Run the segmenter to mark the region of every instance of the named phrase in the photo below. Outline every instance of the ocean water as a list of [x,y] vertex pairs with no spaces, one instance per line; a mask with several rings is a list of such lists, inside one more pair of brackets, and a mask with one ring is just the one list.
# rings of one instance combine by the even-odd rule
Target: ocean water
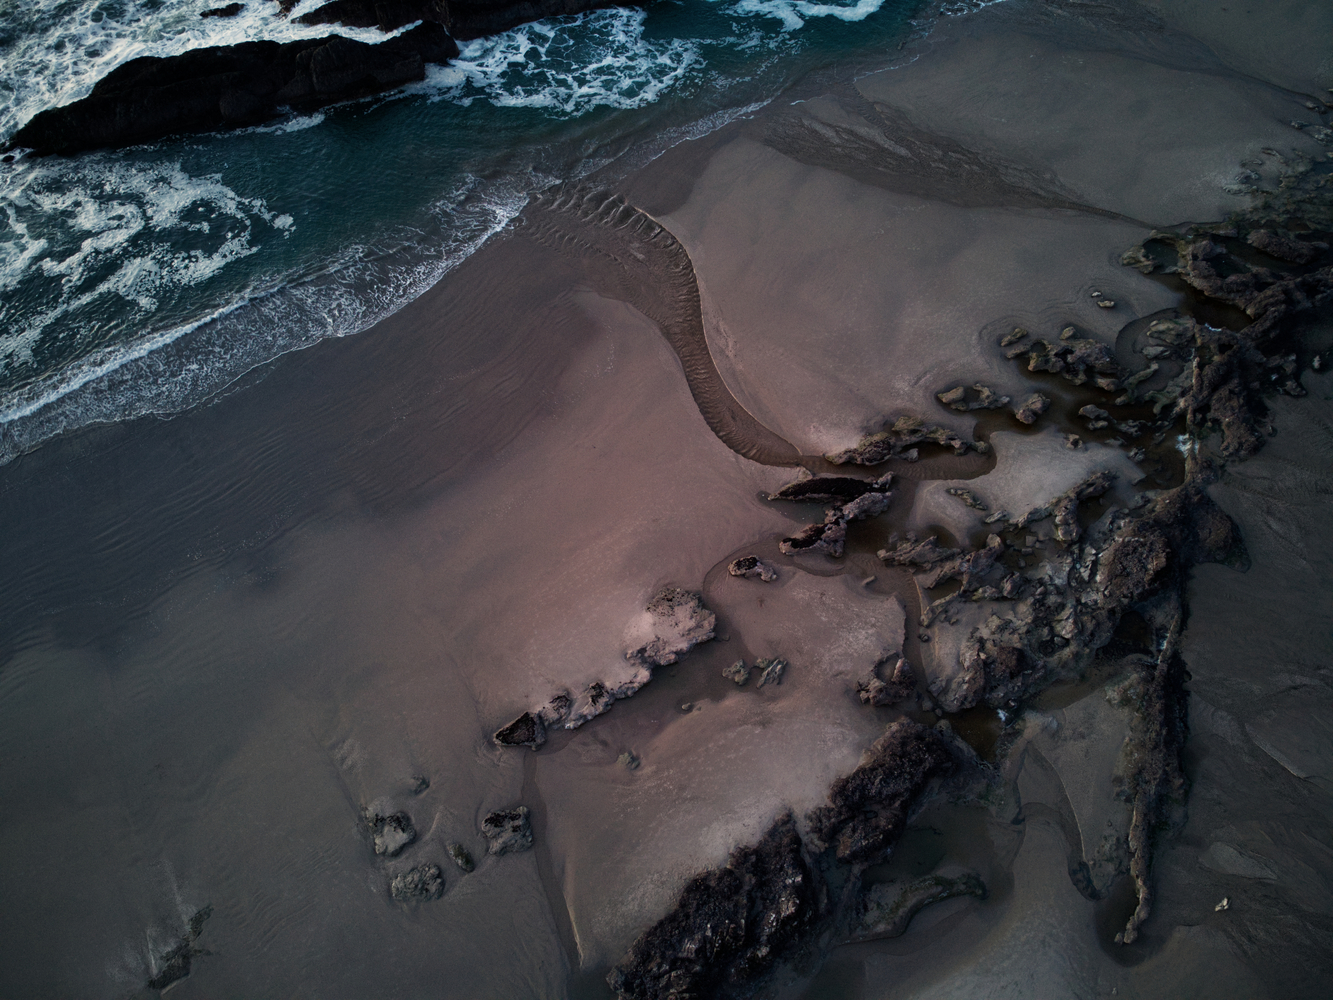
[[[91,423],[178,412],[207,398],[255,366],[328,337],[354,335],[412,299],[515,218],[532,191],[620,163],[627,168],[777,98],[793,81],[837,63],[845,73],[859,54],[880,58],[939,16],[982,7],[983,2],[928,4],[915,0],[685,0],[542,21],[465,45],[459,59],[403,91],[231,133],[185,137],[143,147],[63,158],[12,157],[0,171],[0,465],[57,435]],[[103,0],[97,3],[24,0],[10,6],[0,29],[0,141],[40,110],[79,98],[103,75],[132,58],[258,38],[287,39],[327,34],[328,27],[304,27],[277,15],[276,3],[256,0],[234,19],[200,19],[213,0]],[[382,38],[378,31],[334,28],[354,38]]]

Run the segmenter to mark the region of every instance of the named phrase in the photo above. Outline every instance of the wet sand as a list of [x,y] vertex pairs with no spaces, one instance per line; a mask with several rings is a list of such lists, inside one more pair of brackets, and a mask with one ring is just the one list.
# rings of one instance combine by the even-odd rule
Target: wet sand
[[[1152,226],[1215,219],[1246,202],[1227,188],[1264,146],[1323,156],[1323,146],[1286,124],[1328,71],[1307,43],[1311,19],[1243,21],[1251,46],[1189,4],[1107,5],[1013,3],[943,23],[901,67],[806,94],[664,154],[634,177],[601,180],[657,219],[686,252],[692,274],[658,271],[593,226],[578,242],[541,238],[537,216],[498,237],[416,302],[365,334],[284,357],[194,412],[79,433],[0,469],[6,559],[0,567],[0,838],[4,996],[136,997],[202,906],[201,954],[172,996],[605,997],[604,970],[667,909],[688,876],[755,838],[780,811],[815,806],[897,711],[861,706],[852,689],[881,653],[898,648],[929,674],[950,668],[914,636],[920,601],[907,573],[873,568],[890,533],[941,525],[959,539],[985,529],[941,491],[955,482],[1026,502],[1104,466],[1131,478],[1124,452],[1102,444],[1062,452],[1055,426],[988,431],[996,454],[889,463],[906,480],[889,515],[853,528],[848,557],[779,557],[775,543],[822,512],[761,499],[794,475],[788,462],[849,446],[886,417],[912,413],[970,436],[980,417],[940,407],[937,391],[979,381],[1017,398],[1034,383],[993,346],[1015,324],[1049,337],[1069,323],[1111,345],[1130,321],[1179,304],[1179,293],[1118,264]],[[1106,772],[1124,734],[1099,685],[1031,723],[1002,766],[1017,795],[996,807],[932,801],[883,878],[960,863],[984,872],[993,892],[924,910],[900,939],[847,946],[769,990],[789,997],[1314,996],[1329,971],[1330,701],[1326,507],[1330,384],[1277,407],[1278,436],[1212,490],[1244,532],[1252,567],[1199,569],[1184,652],[1192,672],[1189,823],[1158,859],[1157,912],[1130,949],[1110,943],[1125,899],[1090,900],[1070,878],[1071,861],[1125,819]],[[628,627],[662,585],[702,590],[720,634],[601,717],[533,752],[495,747],[489,733],[555,693],[624,673]],[[478,824],[488,811],[522,802],[534,809],[535,851],[488,858]],[[376,857],[360,815],[367,809],[410,814],[419,838],[396,859]],[[441,865],[445,896],[413,905],[390,899],[388,878],[423,862]],[[728,662],[775,654],[792,664],[781,686],[737,688],[720,676]],[[725,563],[753,551],[780,567],[775,585],[728,577]],[[703,342],[670,333],[690,277],[696,283]],[[984,180],[920,167],[963,148]],[[445,851],[461,841],[480,862],[464,875]],[[823,135],[817,163],[791,138]]]

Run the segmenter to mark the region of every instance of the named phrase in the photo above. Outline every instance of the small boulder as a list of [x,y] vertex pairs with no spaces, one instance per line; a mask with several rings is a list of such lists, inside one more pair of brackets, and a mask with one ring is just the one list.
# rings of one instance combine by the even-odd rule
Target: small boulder
[[405,813],[399,812],[385,816],[378,813],[367,811],[366,822],[372,836],[375,854],[390,857],[395,856],[416,840],[416,832],[410,819]]
[[460,843],[454,842],[447,845],[448,853],[457,866],[465,873],[469,873],[474,870],[475,864],[470,852]]
[[444,881],[440,867],[434,863],[415,867],[392,877],[389,888],[392,897],[400,901],[421,900],[432,900],[440,898],[444,891]]
[[723,668],[722,673],[723,677],[733,682],[739,686],[744,686],[747,682],[750,676],[750,668],[745,664],[744,660],[739,660],[729,666]]
[[776,570],[766,564],[757,555],[750,555],[733,560],[728,567],[729,574],[734,577],[749,579],[758,579],[764,582],[774,582],[779,578]]
[[757,681],[757,687],[762,687],[768,684],[780,685],[786,668],[790,665],[784,658],[759,658],[756,663],[756,668],[761,672]]
[[520,805],[511,809],[493,811],[482,820],[482,832],[489,842],[488,853],[497,856],[513,852],[520,852],[530,849],[534,843],[530,825],[530,811],[526,806]]

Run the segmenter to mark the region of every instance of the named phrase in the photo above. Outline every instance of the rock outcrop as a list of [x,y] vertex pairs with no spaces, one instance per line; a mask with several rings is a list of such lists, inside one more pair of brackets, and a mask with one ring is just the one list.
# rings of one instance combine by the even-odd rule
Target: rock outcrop
[[882,859],[901,833],[913,804],[931,780],[949,773],[954,767],[953,758],[936,732],[908,719],[895,721],[871,747],[862,763],[850,774],[834,782],[829,795],[829,804],[813,810],[808,817],[812,836],[821,844],[833,848],[838,861],[845,863],[872,863]]
[[990,448],[983,443],[968,441],[949,429],[927,424],[919,418],[911,416],[897,418],[888,428],[867,436],[851,448],[829,454],[825,457],[834,464],[878,465],[892,458],[916,459],[916,447],[925,444],[934,444],[949,448],[957,455],[966,454],[970,449],[985,453]]
[[530,810],[525,806],[519,805],[510,809],[491,812],[482,820],[481,829],[488,842],[488,854],[496,856],[528,850],[533,846],[533,837],[530,824]]
[[88,96],[65,106],[40,112],[14,134],[9,148],[29,148],[40,154],[70,154],[103,147],[119,147],[155,141],[170,135],[205,132],[258,124],[277,116],[284,107],[307,110],[387,91],[424,78],[426,63],[443,63],[457,55],[457,46],[441,23],[427,22],[375,45],[339,36],[283,43],[260,41],[191,50],[174,56],[137,58],[117,68],[97,82]]
[[526,746],[535,750],[544,744],[550,728],[575,729],[609,709],[614,702],[631,696],[651,680],[653,668],[674,663],[696,645],[714,638],[717,616],[705,607],[700,595],[668,586],[657,593],[645,609],[646,642],[625,652],[625,659],[636,667],[629,676],[615,682],[594,681],[577,696],[561,691],[539,708],[525,712],[493,734],[494,743],[506,747]]
[[435,864],[424,864],[395,875],[391,878],[389,887],[391,896],[399,901],[426,901],[440,898],[444,891],[444,880],[440,867]]
[[782,500],[822,504],[834,504],[843,505],[871,493],[886,494],[892,484],[893,474],[889,473],[874,480],[867,480],[843,476],[819,476],[800,478],[786,485],[776,492],[767,495],[769,500]]

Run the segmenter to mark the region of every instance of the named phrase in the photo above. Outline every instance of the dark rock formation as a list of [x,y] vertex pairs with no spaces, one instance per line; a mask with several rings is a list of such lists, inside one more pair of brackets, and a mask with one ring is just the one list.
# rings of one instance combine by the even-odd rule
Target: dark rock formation
[[520,805],[511,809],[493,811],[482,820],[482,832],[489,842],[487,854],[499,856],[506,853],[526,851],[533,846],[533,838],[530,825],[530,811],[526,806]]
[[1322,255],[1330,246],[1326,243],[1316,241],[1307,242],[1280,235],[1270,230],[1260,229],[1248,233],[1247,242],[1266,254],[1283,261],[1303,265],[1308,264]]
[[722,669],[722,676],[740,686],[744,686],[747,683],[750,676],[750,669],[742,659],[737,661]]
[[240,2],[234,2],[221,7],[207,10],[201,13],[201,18],[227,18],[234,17],[241,13],[245,8],[245,4]]
[[892,550],[881,550],[877,553],[878,557],[888,565],[907,566],[925,566],[953,558],[959,555],[961,550],[942,547],[934,535],[918,542],[914,535],[909,534],[908,539],[900,543]]
[[1051,399],[1039,392],[1034,392],[1017,405],[1013,411],[1015,418],[1021,422],[1028,425],[1034,424],[1039,417],[1049,408]]
[[974,384],[971,389],[977,394],[977,398],[971,400],[966,386],[958,386],[937,394],[937,399],[947,407],[960,412],[968,412],[980,409],[997,409],[1007,405],[1010,401],[1010,397],[997,395],[992,388],[983,384]]
[[121,65],[98,82],[87,97],[68,105],[39,112],[12,137],[10,148],[30,148],[39,154],[69,154],[102,147],[118,147],[154,141],[173,134],[196,133],[261,123],[277,115],[281,108],[311,109],[386,91],[423,78],[426,62],[442,63],[457,55],[457,46],[442,25],[430,21],[375,46],[339,36],[283,43],[264,41],[191,50],[171,57],[142,57]]
[[922,444],[935,444],[950,448],[959,456],[973,449],[981,452],[988,451],[977,443],[966,441],[950,429],[926,424],[919,418],[905,415],[885,429],[864,438],[854,447],[827,455],[827,459],[834,464],[853,464],[872,466],[896,457],[903,457],[909,448]]
[[386,816],[369,810],[365,814],[365,820],[372,836],[375,854],[391,857],[395,856],[416,840],[416,832],[409,816],[401,812],[391,814]]
[[798,946],[826,909],[819,879],[806,859],[794,821],[789,814],[774,824],[756,846],[736,850],[726,866],[697,875],[683,890],[673,910],[638,939],[606,979],[621,1000],[677,1000],[722,996],[751,986]]
[[435,864],[425,864],[395,875],[390,880],[390,892],[392,897],[401,901],[420,900],[432,900],[440,898],[444,891],[444,881],[440,867]]
[[823,553],[836,558],[842,556],[845,547],[847,521],[840,508],[830,508],[826,513],[825,520],[821,523],[809,525],[795,536],[782,539],[779,544],[780,551],[787,556],[803,552]]
[[452,842],[447,847],[448,853],[457,866],[465,873],[470,873],[475,869],[475,863],[470,853],[462,843]]
[[764,582],[774,582],[779,578],[776,570],[766,564],[756,555],[751,555],[736,559],[729,564],[728,571],[731,576],[749,579],[758,579]]
[[495,733],[493,739],[498,745],[510,747],[527,746],[536,751],[546,740],[545,726],[540,716],[531,712],[524,712],[518,718]]
[[928,875],[903,885],[892,883],[883,883],[870,886],[863,893],[857,907],[856,922],[848,942],[857,942],[898,937],[905,932],[912,918],[922,909],[931,904],[960,896],[972,896],[984,899],[987,895],[987,887],[977,874],[969,872],[952,878],[936,874]]
[[932,779],[951,772],[955,764],[938,733],[906,718],[895,721],[871,747],[862,763],[848,776],[838,779],[830,789],[829,804],[813,810],[808,817],[812,834],[820,843],[833,847],[838,861],[845,863],[871,863],[881,860],[901,833],[914,802]]
[[778,657],[776,658],[759,658],[756,662],[756,669],[760,672],[756,683],[756,687],[762,687],[768,684],[780,685],[786,669],[790,664],[785,659]]
[[211,953],[197,945],[204,923],[212,914],[212,906],[205,906],[191,917],[186,932],[173,948],[159,956],[154,963],[154,975],[147,982],[148,988],[161,991],[165,990],[190,974],[193,958]]
[[550,17],[575,14],[595,9],[617,6],[639,6],[633,3],[614,0],[334,0],[297,19],[306,24],[340,24],[357,27],[377,27],[387,32],[419,20],[441,23],[458,40],[467,40],[503,32],[525,23]]
[[1072,326],[1062,333],[1061,339],[1054,343],[1043,340],[1011,348],[1012,356],[1028,356],[1028,371],[1042,371],[1057,374],[1076,385],[1082,385],[1090,381],[1100,388],[1107,390],[1117,390],[1127,372],[1115,357],[1110,348],[1099,341],[1074,337]]
[[915,692],[916,680],[915,674],[910,665],[900,654],[894,653],[881,658],[872,669],[869,680],[856,683],[856,691],[862,703],[878,707],[892,705],[907,699]]
[[869,493],[887,493],[894,477],[890,473],[874,480],[866,480],[841,476],[823,476],[798,479],[774,493],[768,495],[768,499],[825,504],[844,504],[857,499]]
[[1037,521],[1053,516],[1055,520],[1055,538],[1063,544],[1068,545],[1078,540],[1081,533],[1078,515],[1078,504],[1083,501],[1103,496],[1115,482],[1116,474],[1110,471],[1102,471],[1092,475],[1071,489],[1012,521],[1011,527],[1017,529],[1023,528]]

